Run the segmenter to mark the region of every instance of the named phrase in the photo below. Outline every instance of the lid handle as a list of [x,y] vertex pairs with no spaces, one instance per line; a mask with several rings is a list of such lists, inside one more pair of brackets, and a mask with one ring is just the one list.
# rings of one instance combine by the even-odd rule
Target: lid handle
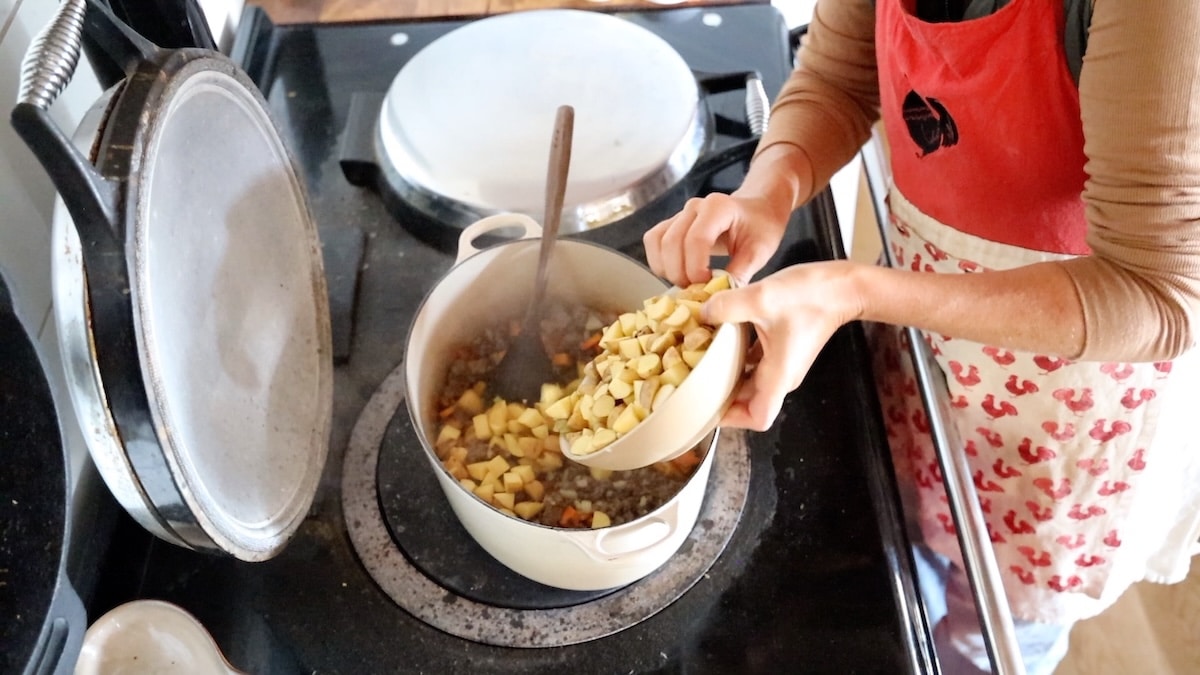
[[64,0],[51,20],[34,39],[22,62],[20,86],[17,101],[45,110],[55,101],[73,77],[80,58],[85,24],[89,26],[88,36],[96,41],[106,54],[124,66],[149,57],[158,52],[157,47],[119,21],[108,8],[91,0]]
[[65,88],[73,75],[80,57],[82,27],[86,11],[86,0],[64,0],[49,24],[34,39],[22,62],[20,86],[17,101],[46,110]]

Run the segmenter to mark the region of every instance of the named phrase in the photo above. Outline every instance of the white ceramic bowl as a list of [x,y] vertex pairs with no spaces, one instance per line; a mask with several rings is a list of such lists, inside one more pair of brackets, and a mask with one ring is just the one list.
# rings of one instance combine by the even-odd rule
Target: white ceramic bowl
[[[732,400],[744,372],[749,341],[749,328],[743,324],[722,324],[715,332],[712,342],[699,362],[665,403],[617,440],[595,452],[587,454],[572,454],[567,437],[562,437],[563,456],[590,467],[614,470],[632,470],[675,458],[690,449],[716,428]],[[678,292],[678,287],[668,292]]]

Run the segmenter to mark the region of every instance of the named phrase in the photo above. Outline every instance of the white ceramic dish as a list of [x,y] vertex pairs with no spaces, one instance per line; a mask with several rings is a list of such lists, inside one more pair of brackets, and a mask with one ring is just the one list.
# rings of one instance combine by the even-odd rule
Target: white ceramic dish
[[[588,466],[612,470],[632,470],[675,458],[690,449],[716,428],[732,400],[744,372],[749,338],[748,326],[742,324],[724,324],[718,327],[705,354],[668,400],[629,431],[598,451],[586,454],[573,454],[566,436],[561,437],[564,457]],[[679,292],[678,287],[668,292]]]
[[137,600],[118,606],[95,621],[86,632],[81,652],[74,671],[74,675],[130,675],[150,673],[170,673],[174,675],[241,675],[224,657],[208,630],[192,615],[176,605],[158,600]]

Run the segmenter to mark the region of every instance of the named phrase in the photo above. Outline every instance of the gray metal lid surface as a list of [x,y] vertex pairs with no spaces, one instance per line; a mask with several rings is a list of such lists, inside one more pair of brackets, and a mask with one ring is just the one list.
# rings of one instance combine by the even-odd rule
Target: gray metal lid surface
[[711,134],[694,74],[680,55],[655,33],[623,19],[596,12],[554,9],[516,12],[473,21],[432,41],[402,67],[390,85],[380,112],[377,141],[381,168],[388,183],[402,198],[440,221],[460,227],[495,212],[519,212],[540,219],[544,207],[547,158],[555,113],[560,104],[574,106],[576,117],[572,158],[561,229],[567,233],[598,227],[625,216],[677,184],[703,152]]
[[[125,215],[133,307],[143,378],[163,457],[181,504],[154,504],[163,513],[184,513],[199,531],[179,531],[194,546],[214,546],[243,560],[264,560],[279,551],[301,523],[314,497],[327,454],[332,404],[332,368],[328,304],[318,239],[301,180],[261,98],[248,79],[228,59],[215,55],[175,60],[161,71],[139,119],[140,131],[133,144]],[[161,475],[138,475],[142,483],[169,479]]]

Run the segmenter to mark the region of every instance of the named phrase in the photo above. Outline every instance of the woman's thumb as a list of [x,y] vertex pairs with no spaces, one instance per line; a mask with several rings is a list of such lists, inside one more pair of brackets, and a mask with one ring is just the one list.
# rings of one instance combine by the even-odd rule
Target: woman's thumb
[[746,286],[738,287],[716,293],[701,306],[701,316],[705,323],[712,325],[718,325],[724,323],[735,323],[752,322],[757,318],[753,310],[754,298],[757,293],[757,287],[753,284]]

